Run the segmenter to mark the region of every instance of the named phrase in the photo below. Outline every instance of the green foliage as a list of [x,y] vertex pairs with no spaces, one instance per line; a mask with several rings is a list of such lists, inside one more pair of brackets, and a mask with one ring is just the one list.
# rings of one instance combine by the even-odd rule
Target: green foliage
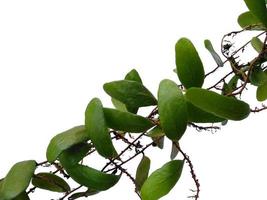
[[247,6],[253,15],[263,24],[264,24],[265,27],[267,27],[267,12],[265,0],[244,0]]
[[210,40],[206,40],[205,39],[204,44],[206,48],[210,53],[217,64],[218,66],[222,67],[224,65],[223,62],[220,57],[216,52],[214,49],[212,44]]
[[162,197],[168,194],[170,191],[175,185],[179,179],[181,175],[183,167],[184,161],[178,160],[174,160],[167,163],[157,170],[152,173],[148,178],[143,185],[141,189],[141,194],[142,200],[157,200]]
[[201,87],[204,81],[204,70],[202,62],[199,56],[197,51],[192,43],[189,39],[185,38],[181,38],[176,44],[175,48],[176,56],[176,66],[178,77],[181,82],[186,88],[195,87]]
[[252,30],[262,30],[266,29],[262,23],[249,11],[248,11],[239,15],[238,19],[238,23],[242,28],[246,28],[251,27]]
[[258,38],[257,37],[253,37],[251,41],[251,44],[255,50],[259,53],[262,51],[264,45],[262,41]]
[[143,156],[143,157],[140,162],[137,168],[136,173],[135,179],[136,185],[136,189],[139,191],[146,180],[148,176],[150,168],[150,162],[151,162],[149,158],[147,156]]
[[256,97],[257,95],[257,100],[259,101],[263,101],[267,99],[267,81],[264,82],[264,83],[260,85],[257,89],[257,93]]

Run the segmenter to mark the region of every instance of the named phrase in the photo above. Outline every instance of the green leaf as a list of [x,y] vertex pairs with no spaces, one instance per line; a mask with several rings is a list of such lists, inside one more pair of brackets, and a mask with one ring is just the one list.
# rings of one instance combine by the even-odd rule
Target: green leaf
[[112,97],[131,107],[141,107],[155,105],[157,104],[157,101],[147,88],[140,83],[135,81],[123,80],[119,80],[121,81],[115,81],[104,84],[104,89],[107,94],[108,94]]
[[246,28],[252,26],[251,29],[252,30],[264,30],[266,29],[260,21],[261,20],[258,20],[250,11],[246,11],[248,12],[243,13],[240,15],[239,15],[238,19],[238,23],[242,28]]
[[179,146],[178,142],[173,142],[172,144],[171,155],[170,156],[171,160],[176,159],[174,158],[178,155],[179,151],[179,149],[175,146],[178,145]]
[[116,109],[122,111],[127,112],[128,111],[126,105],[114,98],[111,98],[112,103]]
[[150,168],[150,162],[151,162],[149,158],[145,156],[144,155],[140,162],[137,168],[135,180],[136,182],[137,191],[138,190],[139,192],[143,184],[146,180],[148,176]]
[[224,83],[222,91],[223,96],[224,95],[231,94],[236,88],[239,80],[239,76],[238,75],[234,75],[230,80],[228,83]]
[[73,128],[72,128],[59,134],[54,137],[53,137],[48,146],[46,153],[47,160],[51,163],[57,159],[57,158],[61,153],[63,151],[76,144],[87,141],[89,139],[85,126],[78,126]]
[[25,191],[29,184],[36,168],[36,162],[33,160],[29,160],[25,161],[19,162],[12,166],[8,173],[4,179],[1,187],[0,194],[0,199],[3,200],[9,200],[14,198],[21,194],[21,193]]
[[142,84],[142,80],[138,72],[136,71],[138,70],[133,69],[128,73],[126,74],[125,79],[126,80],[134,81],[138,82]]
[[11,200],[30,200],[30,199],[27,193],[25,191],[21,193],[19,195],[13,199]]
[[214,49],[212,44],[210,40],[206,40],[205,39],[204,44],[206,48],[210,53],[218,66],[223,67],[224,63],[223,65],[223,62],[220,57],[216,52]]
[[256,65],[258,66],[254,66],[251,72],[249,77],[250,81],[250,83],[256,86],[258,86],[262,85],[266,80],[267,82],[267,75],[263,70],[260,65]]
[[86,197],[94,195],[98,193],[99,193],[99,191],[92,189],[88,189],[87,191],[83,192],[79,192],[75,193],[68,197],[68,200],[74,200],[82,197]]
[[169,162],[164,165],[159,169],[153,172],[148,178],[143,185],[141,189],[141,196],[142,200],[157,200],[166,195],[170,192],[170,191],[175,185],[179,179],[181,175],[184,163],[184,161],[178,160],[174,160]]
[[89,136],[95,147],[95,148],[100,155],[106,158],[110,158],[116,155],[116,151],[113,145],[106,123],[103,109],[101,101],[97,98],[93,98],[89,103],[86,109],[85,114],[85,125]]
[[96,191],[101,191],[106,190],[115,185],[119,180],[121,176],[120,175],[108,174],[102,172],[90,167],[78,164],[73,167],[64,166],[64,167],[66,171],[70,176],[70,177],[78,183],[91,189],[98,190]]
[[177,141],[181,138],[185,131],[187,126],[187,106],[186,101],[181,90],[178,87],[173,81],[165,79],[160,82],[158,93],[158,98],[159,100],[158,105],[160,120],[160,124],[165,134],[169,139]]
[[189,122],[200,123],[212,123],[221,122],[226,120],[213,114],[205,111],[193,105],[192,103],[188,102],[187,103],[188,120]]
[[47,190],[57,192],[65,192],[70,191],[70,187],[66,181],[60,177],[54,174],[48,173],[39,173],[32,177],[32,184],[36,187]]
[[116,130],[128,132],[135,133],[143,132],[155,125],[149,120],[141,116],[137,115],[127,112],[123,112],[115,109],[105,108],[104,109],[104,114],[106,122],[108,127]]
[[175,48],[176,52],[176,67],[178,76],[181,82],[186,88],[195,87],[200,87],[203,85],[204,79],[204,74],[205,74],[202,62],[199,56],[197,51],[192,43],[189,39],[185,38],[181,38],[176,44]]
[[241,120],[245,118],[249,115],[250,111],[250,108],[248,104],[242,101],[233,98],[220,95],[214,92],[199,88],[190,88],[186,93],[186,97],[188,101],[189,101],[194,105],[205,111],[213,114],[219,117],[232,120]]
[[251,41],[251,44],[254,49],[259,53],[262,51],[264,45],[262,41],[258,38],[257,37],[253,37]]
[[267,12],[265,0],[244,0],[248,8],[251,12],[257,19],[261,21],[261,23],[265,25],[266,28],[267,26]]
[[164,147],[164,143],[165,137],[161,136],[163,137],[153,137],[152,139],[154,143],[154,146],[156,146],[161,149],[165,148]]
[[92,147],[90,144],[86,143],[79,143],[62,152],[59,157],[60,162],[64,164],[64,166],[72,167],[73,166],[80,162],[86,155],[88,152]]
[[267,81],[264,82],[264,83],[257,88],[257,91],[256,96],[258,101],[263,101],[267,99]]
[[153,138],[154,137],[158,137],[165,136],[165,134],[161,127],[159,125],[157,126],[156,126],[148,132],[147,133],[146,135]]

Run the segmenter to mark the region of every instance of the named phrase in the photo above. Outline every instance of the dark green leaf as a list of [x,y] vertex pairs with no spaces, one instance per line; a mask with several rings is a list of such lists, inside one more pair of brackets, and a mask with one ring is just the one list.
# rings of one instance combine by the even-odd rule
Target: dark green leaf
[[155,105],[157,104],[157,101],[147,88],[144,87],[141,83],[134,81],[125,80],[122,80],[118,81],[111,82],[104,84],[104,89],[108,95],[109,94],[112,97],[131,107],[141,107]]
[[76,181],[78,183],[91,189],[98,190],[96,191],[101,191],[106,190],[113,186],[119,181],[120,177],[120,176],[112,174],[107,174],[90,167],[78,164],[74,167],[63,166],[72,179]]
[[4,179],[1,187],[0,194],[0,199],[3,200],[8,200],[12,199],[16,197],[20,194],[25,191],[29,184],[36,168],[36,162],[33,160],[29,160],[25,161],[19,162],[12,166],[8,173]]
[[206,48],[210,53],[217,64],[218,66],[222,67],[224,65],[223,62],[220,57],[216,52],[214,49],[212,44],[210,40],[206,40],[205,39],[204,44]]
[[262,41],[258,38],[257,37],[253,37],[251,41],[251,44],[254,49],[259,53],[262,51],[264,45]]
[[254,66],[252,70],[249,78],[250,78],[251,85],[252,84],[256,86],[259,86],[263,84],[266,80],[267,82],[267,75],[263,70],[259,64],[258,66]]
[[116,151],[114,147],[107,127],[104,115],[104,113],[101,101],[97,98],[93,98],[89,103],[86,109],[85,114],[85,125],[89,136],[95,147],[95,148],[99,154],[103,156],[103,157],[110,158],[116,155]]
[[125,77],[125,80],[135,81],[141,83],[142,85],[142,80],[138,72],[134,69],[133,69],[128,73],[127,74]]
[[205,111],[213,114],[219,117],[232,120],[241,120],[245,118],[249,115],[250,111],[250,108],[248,104],[242,101],[233,98],[220,95],[214,92],[199,88],[190,88],[186,93],[186,98],[194,105]]
[[173,142],[172,145],[171,155],[170,156],[171,160],[175,159],[175,158],[178,154],[179,153],[179,149],[177,148],[177,144],[179,146],[178,142]]
[[160,118],[160,124],[166,136],[170,139],[175,141],[180,139],[184,133],[186,129],[187,125],[187,106],[186,101],[181,90],[178,87],[173,81],[165,79],[166,80],[161,81],[158,92],[158,100],[159,98],[158,106]]
[[222,92],[223,95],[227,95],[230,94],[236,89],[238,81],[239,81],[239,77],[238,75],[234,75],[230,80],[228,83],[224,83],[223,87]]
[[128,132],[135,133],[143,132],[155,125],[149,120],[141,116],[133,114],[128,112],[124,112],[117,110],[108,108],[104,108],[104,114],[106,122],[108,127],[116,130]]
[[[244,13],[240,14],[238,18],[238,23],[242,28],[246,28],[249,27],[253,30],[264,30],[266,29],[260,21],[261,20],[259,20],[249,11]],[[250,27],[251,26],[253,27]]]
[[186,88],[195,87],[201,87],[204,81],[204,74],[205,74],[202,62],[199,56],[197,51],[192,43],[189,39],[185,38],[181,38],[176,44],[175,48],[176,52],[176,67],[178,76],[181,82]]
[[21,193],[19,195],[13,199],[11,200],[30,200],[30,199],[27,193],[25,191]]
[[257,100],[259,101],[263,101],[267,99],[267,81],[264,82],[264,83],[257,88]]
[[98,193],[99,193],[99,191],[92,189],[88,189],[87,191],[83,192],[81,192],[75,193],[68,197],[68,200],[74,200],[82,197],[86,197],[94,195]]
[[164,196],[168,194],[175,185],[179,179],[181,175],[183,167],[184,161],[178,160],[174,160],[169,162],[164,165],[159,169],[153,172],[148,178],[143,185],[141,189],[141,194],[142,200],[157,200]]
[[136,180],[136,188],[139,192],[143,184],[147,178],[149,173],[150,167],[150,162],[151,162],[149,158],[145,156],[144,155],[140,162],[137,168],[135,182]]
[[70,187],[66,181],[60,177],[54,174],[48,173],[37,173],[32,179],[32,184],[36,187],[47,190],[57,192],[65,192],[70,191]]
[[202,123],[212,123],[221,122],[226,120],[213,114],[205,111],[193,105],[192,103],[188,102],[187,103],[188,120],[189,122]]
[[244,0],[248,8],[251,12],[257,19],[261,21],[261,23],[265,25],[266,28],[267,26],[267,11],[266,7],[265,0]]
[[70,167],[75,165],[79,162],[85,157],[88,152],[92,147],[90,144],[86,143],[82,143],[75,145],[68,149],[63,151],[60,155],[59,158],[60,162],[64,164],[64,166],[68,166]]
[[77,126],[55,136],[50,142],[47,149],[46,156],[48,161],[51,162],[55,161],[57,158],[61,153],[63,151],[76,144],[89,140],[89,139],[85,126]]

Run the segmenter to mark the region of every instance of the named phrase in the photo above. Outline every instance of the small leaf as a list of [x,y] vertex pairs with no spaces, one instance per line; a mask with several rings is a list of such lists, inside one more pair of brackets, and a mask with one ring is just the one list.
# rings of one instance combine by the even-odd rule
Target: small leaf
[[155,127],[148,132],[147,133],[146,135],[153,138],[154,137],[160,137],[165,135],[165,134],[161,127],[159,125]]
[[119,181],[120,177],[119,175],[109,174],[102,172],[90,167],[78,164],[74,166],[76,167],[72,167],[64,166],[64,167],[66,171],[70,176],[70,177],[78,183],[91,189],[98,190],[96,191],[101,191],[106,190],[113,186]]
[[173,142],[172,145],[171,155],[170,156],[171,160],[176,159],[174,158],[178,155],[179,151],[179,150],[176,145],[179,145],[178,142]]
[[86,109],[85,114],[85,124],[87,131],[88,135],[90,138],[95,147],[95,148],[100,155],[104,157],[109,158],[113,157],[116,153],[116,151],[114,147],[107,127],[104,115],[104,113],[101,101],[97,98],[93,98],[89,103]]
[[224,63],[223,65],[223,62],[220,57],[216,52],[214,49],[212,44],[210,40],[206,40],[205,39],[204,44],[206,48],[210,53],[217,64],[218,66],[223,67]]
[[86,197],[94,195],[98,193],[99,193],[99,191],[92,189],[88,189],[87,191],[83,192],[81,192],[75,193],[68,197],[68,200],[74,200],[82,197]]
[[62,152],[59,157],[60,162],[63,163],[64,166],[72,167],[73,166],[80,162],[86,155],[88,152],[92,147],[90,144],[86,143],[79,143]]
[[157,101],[147,88],[140,83],[135,81],[123,80],[119,80],[121,81],[116,81],[107,83],[103,86],[106,93],[110,95],[112,97],[131,107],[141,107],[155,105],[157,104]]
[[104,114],[106,122],[108,127],[116,130],[128,132],[135,133],[143,132],[155,125],[149,120],[141,116],[133,114],[128,112],[124,112],[117,110],[108,108],[104,108]]
[[204,74],[205,74],[202,62],[199,56],[197,51],[192,43],[189,39],[185,38],[181,38],[176,44],[175,48],[176,52],[176,66],[177,72],[179,79],[183,85],[187,88],[194,87],[200,87],[203,85],[204,79]]
[[125,77],[125,80],[135,81],[141,83],[142,85],[142,80],[138,72],[134,69],[133,69],[128,73],[127,74]]
[[60,177],[54,174],[48,173],[37,173],[32,179],[32,184],[36,187],[47,190],[57,192],[65,192],[70,191],[70,187],[66,181]]
[[192,103],[188,102],[187,103],[188,120],[189,122],[200,123],[212,123],[221,122],[226,120],[213,114],[205,111],[193,105]]
[[225,95],[231,94],[237,87],[238,81],[239,81],[239,77],[238,75],[234,75],[230,80],[228,83],[224,83],[222,91],[222,94]]
[[251,41],[251,44],[254,49],[259,53],[262,51],[264,45],[262,41],[258,38],[257,37],[253,37]]
[[151,162],[149,158],[145,156],[144,155],[140,162],[137,168],[135,182],[136,180],[136,188],[139,192],[143,184],[147,178],[149,173],[150,167],[150,162]]
[[161,81],[159,86],[158,95],[159,103],[158,101],[158,106],[160,118],[160,124],[165,133],[166,136],[170,139],[175,141],[180,139],[184,133],[186,129],[187,125],[187,106],[186,101],[181,90],[178,87],[173,81],[165,79],[166,80]]
[[199,88],[190,88],[186,93],[186,97],[188,101],[189,101],[194,105],[205,111],[213,114],[219,117],[232,120],[241,120],[245,118],[249,115],[250,111],[250,108],[248,104],[242,101],[233,98],[220,95],[214,92]]
[[257,95],[257,100],[260,101],[265,101],[267,98],[267,81],[264,82],[264,83],[257,88],[257,93],[256,97]]
[[12,166],[8,173],[4,179],[1,187],[0,194],[0,199],[2,200],[6,200],[12,199],[18,196],[23,192],[25,191],[29,184],[36,168],[36,162],[33,160],[29,160],[25,161],[19,162]]
[[244,0],[248,8],[255,17],[259,20],[265,25],[266,28],[267,26],[267,12],[265,0]]
[[174,160],[169,162],[164,165],[159,169],[153,172],[148,178],[143,185],[141,189],[141,196],[142,200],[157,200],[166,195],[170,192],[170,191],[175,185],[179,179],[181,175],[183,167],[184,161],[178,160]]
[[238,18],[238,23],[242,28],[246,28],[252,25],[251,30],[264,30],[266,29],[260,21],[261,20],[259,20],[249,11],[244,13],[240,14]]
[[116,109],[120,110],[121,111],[127,112],[128,111],[126,105],[114,98],[111,98],[112,103]]
[[30,199],[27,193],[25,191],[21,193],[19,195],[13,199],[11,200],[30,200]]
[[263,70],[259,64],[258,66],[254,66],[251,72],[249,77],[250,81],[250,83],[256,86],[260,86],[261,85],[266,81],[267,81],[267,75]]
[[46,156],[48,161],[51,163],[57,159],[57,158],[61,153],[63,151],[76,144],[87,141],[89,139],[85,126],[77,126],[61,133],[52,138],[47,148]]

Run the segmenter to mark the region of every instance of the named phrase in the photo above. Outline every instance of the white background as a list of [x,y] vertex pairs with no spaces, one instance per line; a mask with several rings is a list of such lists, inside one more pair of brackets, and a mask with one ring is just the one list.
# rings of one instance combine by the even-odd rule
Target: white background
[[[239,14],[247,10],[242,0],[231,0],[217,1],[213,0],[192,1],[170,0],[137,0],[133,1],[122,0],[72,1],[38,1],[34,1],[0,1],[0,135],[0,177],[4,177],[9,168],[16,162],[27,159],[35,159],[39,161],[45,160],[45,150],[50,139],[56,134],[69,128],[83,123],[83,116],[85,108],[90,99],[96,96],[102,99],[104,106],[110,106],[110,98],[104,93],[102,86],[105,82],[121,79],[130,69],[135,68],[139,71],[145,85],[156,95],[159,82],[164,78],[169,78],[178,82],[177,76],[171,71],[175,68],[174,51],[174,45],[179,38],[185,36],[191,39],[199,51],[207,72],[216,65],[204,47],[203,40],[207,38],[213,42],[215,49],[219,51],[220,42],[222,35],[233,30],[240,30],[236,21]],[[214,134],[207,132],[198,133],[193,129],[189,129],[181,141],[182,148],[190,155],[201,185],[201,200],[266,199],[266,182],[267,174],[265,125],[266,113],[251,114],[249,118],[241,122],[231,122],[220,131]],[[118,199],[129,200],[138,199],[134,192],[134,186],[125,177],[120,183],[108,191],[88,199]],[[169,195],[163,198],[164,200],[183,199],[192,194],[189,190],[195,188],[186,166],[181,180]],[[158,150],[150,154],[152,161],[152,170],[156,169],[169,160],[169,147],[164,155]],[[34,199],[41,199],[59,198],[60,194],[38,191],[30,196]],[[254,90],[249,98],[253,107],[257,105],[254,101],[256,95]]]

